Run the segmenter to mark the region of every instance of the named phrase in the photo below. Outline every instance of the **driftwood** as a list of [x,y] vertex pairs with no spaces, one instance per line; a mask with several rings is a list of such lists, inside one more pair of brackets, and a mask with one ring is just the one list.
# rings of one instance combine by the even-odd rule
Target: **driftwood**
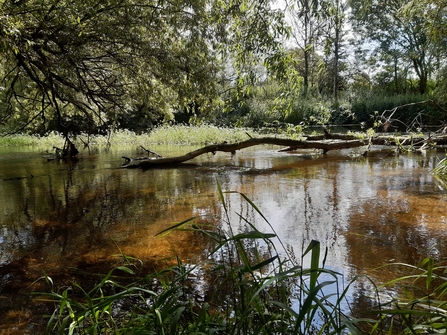
[[262,138],[251,138],[245,141],[231,144],[226,143],[209,145],[181,156],[162,158],[145,158],[141,157],[137,158],[122,157],[128,161],[122,166],[128,168],[138,167],[143,168],[148,168],[163,165],[169,165],[182,163],[190,160],[196,157],[207,153],[226,152],[234,153],[238,150],[257,145],[266,144],[293,147],[296,149],[321,149],[325,152],[332,150],[359,147],[365,144],[360,140],[351,140],[347,141],[337,140],[307,141],[288,139],[264,137]]
[[423,136],[404,136],[378,135],[371,138],[359,139],[353,135],[339,134],[330,134],[326,132],[321,136],[313,136],[302,140],[268,137],[257,138],[251,137],[245,141],[234,143],[224,143],[209,145],[188,153],[184,155],[172,157],[161,157],[157,153],[156,158],[152,157],[141,157],[135,158],[123,157],[127,162],[121,167],[128,168],[148,168],[173,165],[183,163],[203,154],[221,152],[228,152],[234,154],[238,150],[257,145],[275,145],[288,147],[280,151],[291,151],[301,149],[320,149],[325,153],[331,150],[336,150],[368,146],[363,155],[366,155],[371,145],[379,145],[396,146],[399,148],[406,146],[422,148],[429,145],[443,145],[447,144],[447,135],[439,135],[433,136],[429,135]]

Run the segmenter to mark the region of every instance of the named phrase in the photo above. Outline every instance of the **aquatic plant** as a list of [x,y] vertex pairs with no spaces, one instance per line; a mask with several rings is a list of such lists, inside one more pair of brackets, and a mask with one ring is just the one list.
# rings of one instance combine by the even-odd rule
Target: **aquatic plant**
[[[49,286],[49,292],[34,293],[39,299],[54,302],[55,308],[48,322],[47,333],[66,334],[98,334],[102,333],[125,334],[312,334],[316,333],[337,334],[358,331],[356,320],[344,314],[341,307],[349,287],[342,287],[342,276],[338,273],[325,268],[326,253],[322,258],[319,242],[313,240],[298,259],[291,253],[291,249],[280,242],[273,228],[258,208],[244,194],[238,193],[269,225],[271,232],[261,232],[251,222],[240,216],[246,224],[246,230],[238,233],[233,232],[229,211],[224,199],[224,194],[219,185],[219,193],[224,211],[221,227],[212,227],[196,223],[196,218],[185,220],[159,233],[160,237],[179,230],[203,234],[213,245],[204,261],[194,265],[183,264],[179,257],[175,265],[140,278],[134,276],[138,263],[131,258],[123,256],[123,264],[105,275],[96,286],[88,290],[78,285],[58,290],[48,275],[44,277]],[[303,266],[305,257],[310,258],[310,267]],[[129,281],[129,275],[133,282],[122,284]]]
[[392,266],[398,266],[403,268],[405,275],[394,279],[378,287],[378,290],[383,290],[387,288],[393,288],[392,292],[396,292],[399,294],[388,294],[386,302],[379,305],[378,311],[382,317],[374,324],[373,331],[385,333],[412,334],[429,334],[446,333],[447,329],[447,278],[445,275],[447,272],[447,266],[444,265],[438,266],[433,258],[427,257],[418,266],[402,263],[395,263],[386,265],[387,267]]

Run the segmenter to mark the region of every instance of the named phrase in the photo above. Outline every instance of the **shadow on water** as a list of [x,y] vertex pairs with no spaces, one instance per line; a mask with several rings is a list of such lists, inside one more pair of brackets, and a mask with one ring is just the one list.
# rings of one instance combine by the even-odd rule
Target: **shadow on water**
[[[242,192],[256,204],[274,227],[280,239],[297,253],[312,240],[319,240],[329,251],[328,264],[349,278],[356,274],[368,274],[383,283],[397,274],[391,270],[378,272],[374,269],[390,261],[414,264],[428,255],[438,258],[446,257],[447,218],[444,211],[447,193],[429,173],[443,152],[395,156],[390,150],[376,150],[369,158],[350,158],[351,151],[332,152],[323,156],[313,152],[281,153],[273,147],[246,149],[235,156],[220,154],[197,158],[190,164],[173,168],[153,169],[145,171],[120,169],[122,152],[114,151],[92,155],[84,154],[75,162],[46,161],[36,152],[13,152],[4,150],[0,154],[0,314],[0,332],[14,324],[19,333],[32,332],[42,325],[42,317],[52,306],[30,302],[29,291],[43,289],[33,282],[44,274],[50,275],[58,286],[71,285],[74,281],[88,286],[95,274],[105,273],[120,261],[120,253],[143,260],[142,272],[148,272],[169,265],[177,255],[186,263],[195,261],[207,244],[203,239],[180,232],[161,238],[154,235],[172,224],[194,216],[209,224],[218,225],[222,215],[222,209],[217,193],[216,179],[227,190]],[[236,195],[230,193],[225,195],[234,231],[244,231],[245,224],[241,216],[254,223],[260,231],[271,230],[254,210]],[[359,282],[351,302],[360,309],[364,308],[356,297],[368,288]],[[22,327],[17,327],[18,318],[25,320]],[[169,149],[161,147],[157,152]]]

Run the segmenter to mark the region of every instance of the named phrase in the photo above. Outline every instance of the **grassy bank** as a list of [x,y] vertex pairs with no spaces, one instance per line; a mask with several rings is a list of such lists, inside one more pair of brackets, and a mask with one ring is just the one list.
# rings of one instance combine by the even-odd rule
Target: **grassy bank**
[[[105,135],[96,135],[80,134],[74,137],[74,142],[80,147],[87,143],[92,146],[121,145],[139,145],[148,146],[152,144],[193,145],[204,145],[222,142],[234,142],[248,139],[247,131],[252,135],[256,135],[255,131],[239,128],[231,128],[217,127],[210,125],[194,126],[176,125],[174,126],[160,126],[145,134],[139,134],[126,130],[117,130]],[[19,134],[0,137],[0,147],[36,146],[49,147],[62,147],[64,142],[63,136],[55,131],[45,136]]]
[[64,143],[63,137],[59,133],[52,132],[45,136],[34,135],[22,134],[8,135],[4,136],[0,136],[0,147],[15,147],[36,146],[40,146],[50,148],[54,146],[58,147],[62,147]]

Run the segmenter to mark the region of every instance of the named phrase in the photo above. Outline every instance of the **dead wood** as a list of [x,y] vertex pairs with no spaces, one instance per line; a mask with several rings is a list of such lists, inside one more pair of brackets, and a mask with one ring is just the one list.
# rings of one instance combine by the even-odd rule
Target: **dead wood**
[[143,150],[147,152],[149,157],[151,156],[149,155],[153,155],[157,157],[158,158],[163,158],[163,156],[155,152],[145,148],[146,147],[140,146]]
[[257,145],[274,145],[292,147],[295,149],[320,149],[326,152],[330,150],[334,150],[364,146],[363,140],[339,140],[335,139],[316,141],[298,140],[278,138],[264,137],[262,138],[251,138],[245,141],[230,144],[226,143],[210,145],[193,151],[181,156],[162,158],[146,158],[144,159],[140,157],[135,159],[123,157],[128,161],[122,166],[126,168],[148,168],[163,165],[170,165],[182,163],[190,160],[196,157],[207,153],[226,152],[234,153],[238,150]]
[[229,152],[233,154],[238,150],[258,145],[275,145],[288,147],[280,151],[291,151],[301,149],[317,149],[321,150],[325,153],[331,150],[337,150],[367,146],[365,156],[372,145],[404,147],[402,146],[415,147],[420,147],[430,145],[447,145],[447,134],[436,135],[414,136],[401,136],[379,135],[369,138],[361,139],[357,138],[353,135],[339,134],[332,134],[325,132],[324,136],[313,137],[309,137],[302,140],[268,137],[257,138],[251,137],[245,141],[234,143],[225,143],[209,145],[180,156],[170,157],[162,157],[158,154],[149,150],[145,149],[148,153],[154,154],[158,157],[140,157],[132,158],[122,156],[127,162],[121,167],[128,168],[149,168],[179,164],[190,160],[203,154],[221,152]]

